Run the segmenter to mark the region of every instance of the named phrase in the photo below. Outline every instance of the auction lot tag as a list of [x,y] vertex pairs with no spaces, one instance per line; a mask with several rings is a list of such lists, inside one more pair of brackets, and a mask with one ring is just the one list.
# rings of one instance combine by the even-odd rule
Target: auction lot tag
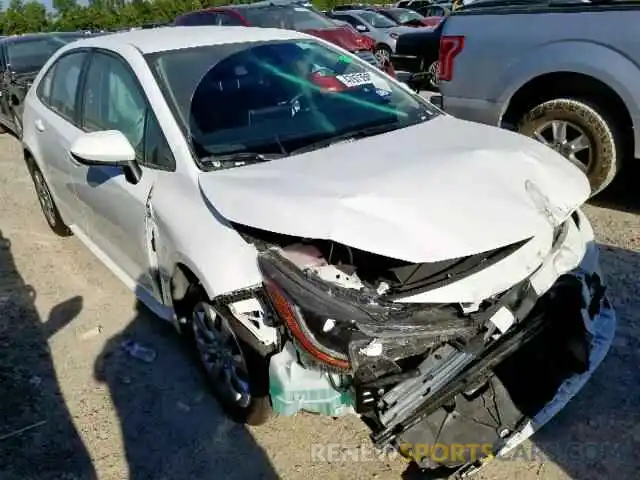
[[336,76],[337,79],[347,87],[354,87],[367,84],[372,84],[371,75],[367,72],[361,72],[359,73],[355,73],[340,75]]

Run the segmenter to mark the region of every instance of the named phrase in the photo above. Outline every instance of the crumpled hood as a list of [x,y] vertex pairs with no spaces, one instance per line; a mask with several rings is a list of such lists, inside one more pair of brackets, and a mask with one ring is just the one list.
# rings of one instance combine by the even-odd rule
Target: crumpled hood
[[379,135],[265,163],[201,174],[199,181],[202,192],[221,215],[234,222],[269,231],[302,237],[330,240],[381,255],[413,262],[431,262],[479,253],[548,232],[588,198],[590,191],[587,179],[577,168],[554,151],[523,135],[442,115],[424,123]]

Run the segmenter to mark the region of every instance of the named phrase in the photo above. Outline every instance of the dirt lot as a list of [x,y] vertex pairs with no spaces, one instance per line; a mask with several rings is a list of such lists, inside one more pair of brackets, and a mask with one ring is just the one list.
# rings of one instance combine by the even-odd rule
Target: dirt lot
[[[247,429],[226,421],[172,329],[136,306],[133,295],[74,238],[60,239],[51,234],[42,217],[17,142],[7,135],[0,136],[0,404],[0,479],[143,479],[300,478],[399,479],[408,464],[398,458],[374,458],[366,452],[367,432],[356,418],[331,419],[307,415],[277,419],[264,427]],[[478,477],[492,479],[636,478],[640,462],[640,231],[640,196],[629,181],[586,209],[595,226],[602,246],[602,259],[619,317],[618,335],[612,351],[590,383],[560,416],[537,435],[527,451],[521,450],[513,461],[494,461]],[[126,337],[152,347],[158,353],[156,361],[148,364],[126,356],[119,346]],[[326,462],[311,445],[331,443],[349,449],[343,461]],[[359,445],[366,446],[359,462],[352,461]]]

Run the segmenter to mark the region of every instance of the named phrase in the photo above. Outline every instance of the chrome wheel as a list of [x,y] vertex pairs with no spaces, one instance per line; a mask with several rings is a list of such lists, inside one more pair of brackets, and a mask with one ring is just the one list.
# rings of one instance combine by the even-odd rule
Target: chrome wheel
[[533,133],[534,138],[557,151],[586,173],[592,165],[594,148],[592,142],[587,134],[582,128],[571,122],[564,120],[551,120],[538,127]]
[[390,51],[383,47],[379,47],[381,48],[377,48],[374,52],[374,55],[378,61],[381,65],[385,65],[390,62]]
[[20,119],[18,115],[14,110],[13,112],[13,119],[15,131],[16,135],[21,139],[22,135],[22,124]]
[[438,79],[439,61],[435,61],[430,64],[430,65],[428,69],[429,79],[429,83],[432,88],[437,89],[438,87]]
[[48,222],[51,226],[55,226],[57,222],[55,207],[51,194],[41,173],[37,168],[33,173],[34,183],[38,199],[44,214]]
[[216,390],[224,399],[241,408],[246,408],[250,405],[251,401],[247,363],[242,350],[227,320],[217,313],[209,304],[202,302],[194,307],[192,322],[193,333],[200,358]]

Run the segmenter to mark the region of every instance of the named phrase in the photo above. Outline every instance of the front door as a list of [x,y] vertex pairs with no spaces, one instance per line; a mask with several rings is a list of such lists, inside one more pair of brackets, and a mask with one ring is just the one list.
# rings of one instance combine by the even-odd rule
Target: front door
[[154,115],[134,73],[122,59],[112,54],[98,52],[93,55],[89,65],[82,93],[80,123],[84,131],[118,130],[126,136],[136,151],[137,161],[143,170],[140,183],[134,184],[127,180],[120,167],[96,166],[84,167],[86,171],[86,182],[78,187],[77,195],[84,209],[86,224],[86,233],[94,244],[133,282],[133,286],[142,286],[161,301],[150,249],[152,245],[153,215],[149,208],[149,201],[153,186],[161,175],[171,175],[170,169],[158,168],[147,161],[153,146],[149,143],[162,136]]

